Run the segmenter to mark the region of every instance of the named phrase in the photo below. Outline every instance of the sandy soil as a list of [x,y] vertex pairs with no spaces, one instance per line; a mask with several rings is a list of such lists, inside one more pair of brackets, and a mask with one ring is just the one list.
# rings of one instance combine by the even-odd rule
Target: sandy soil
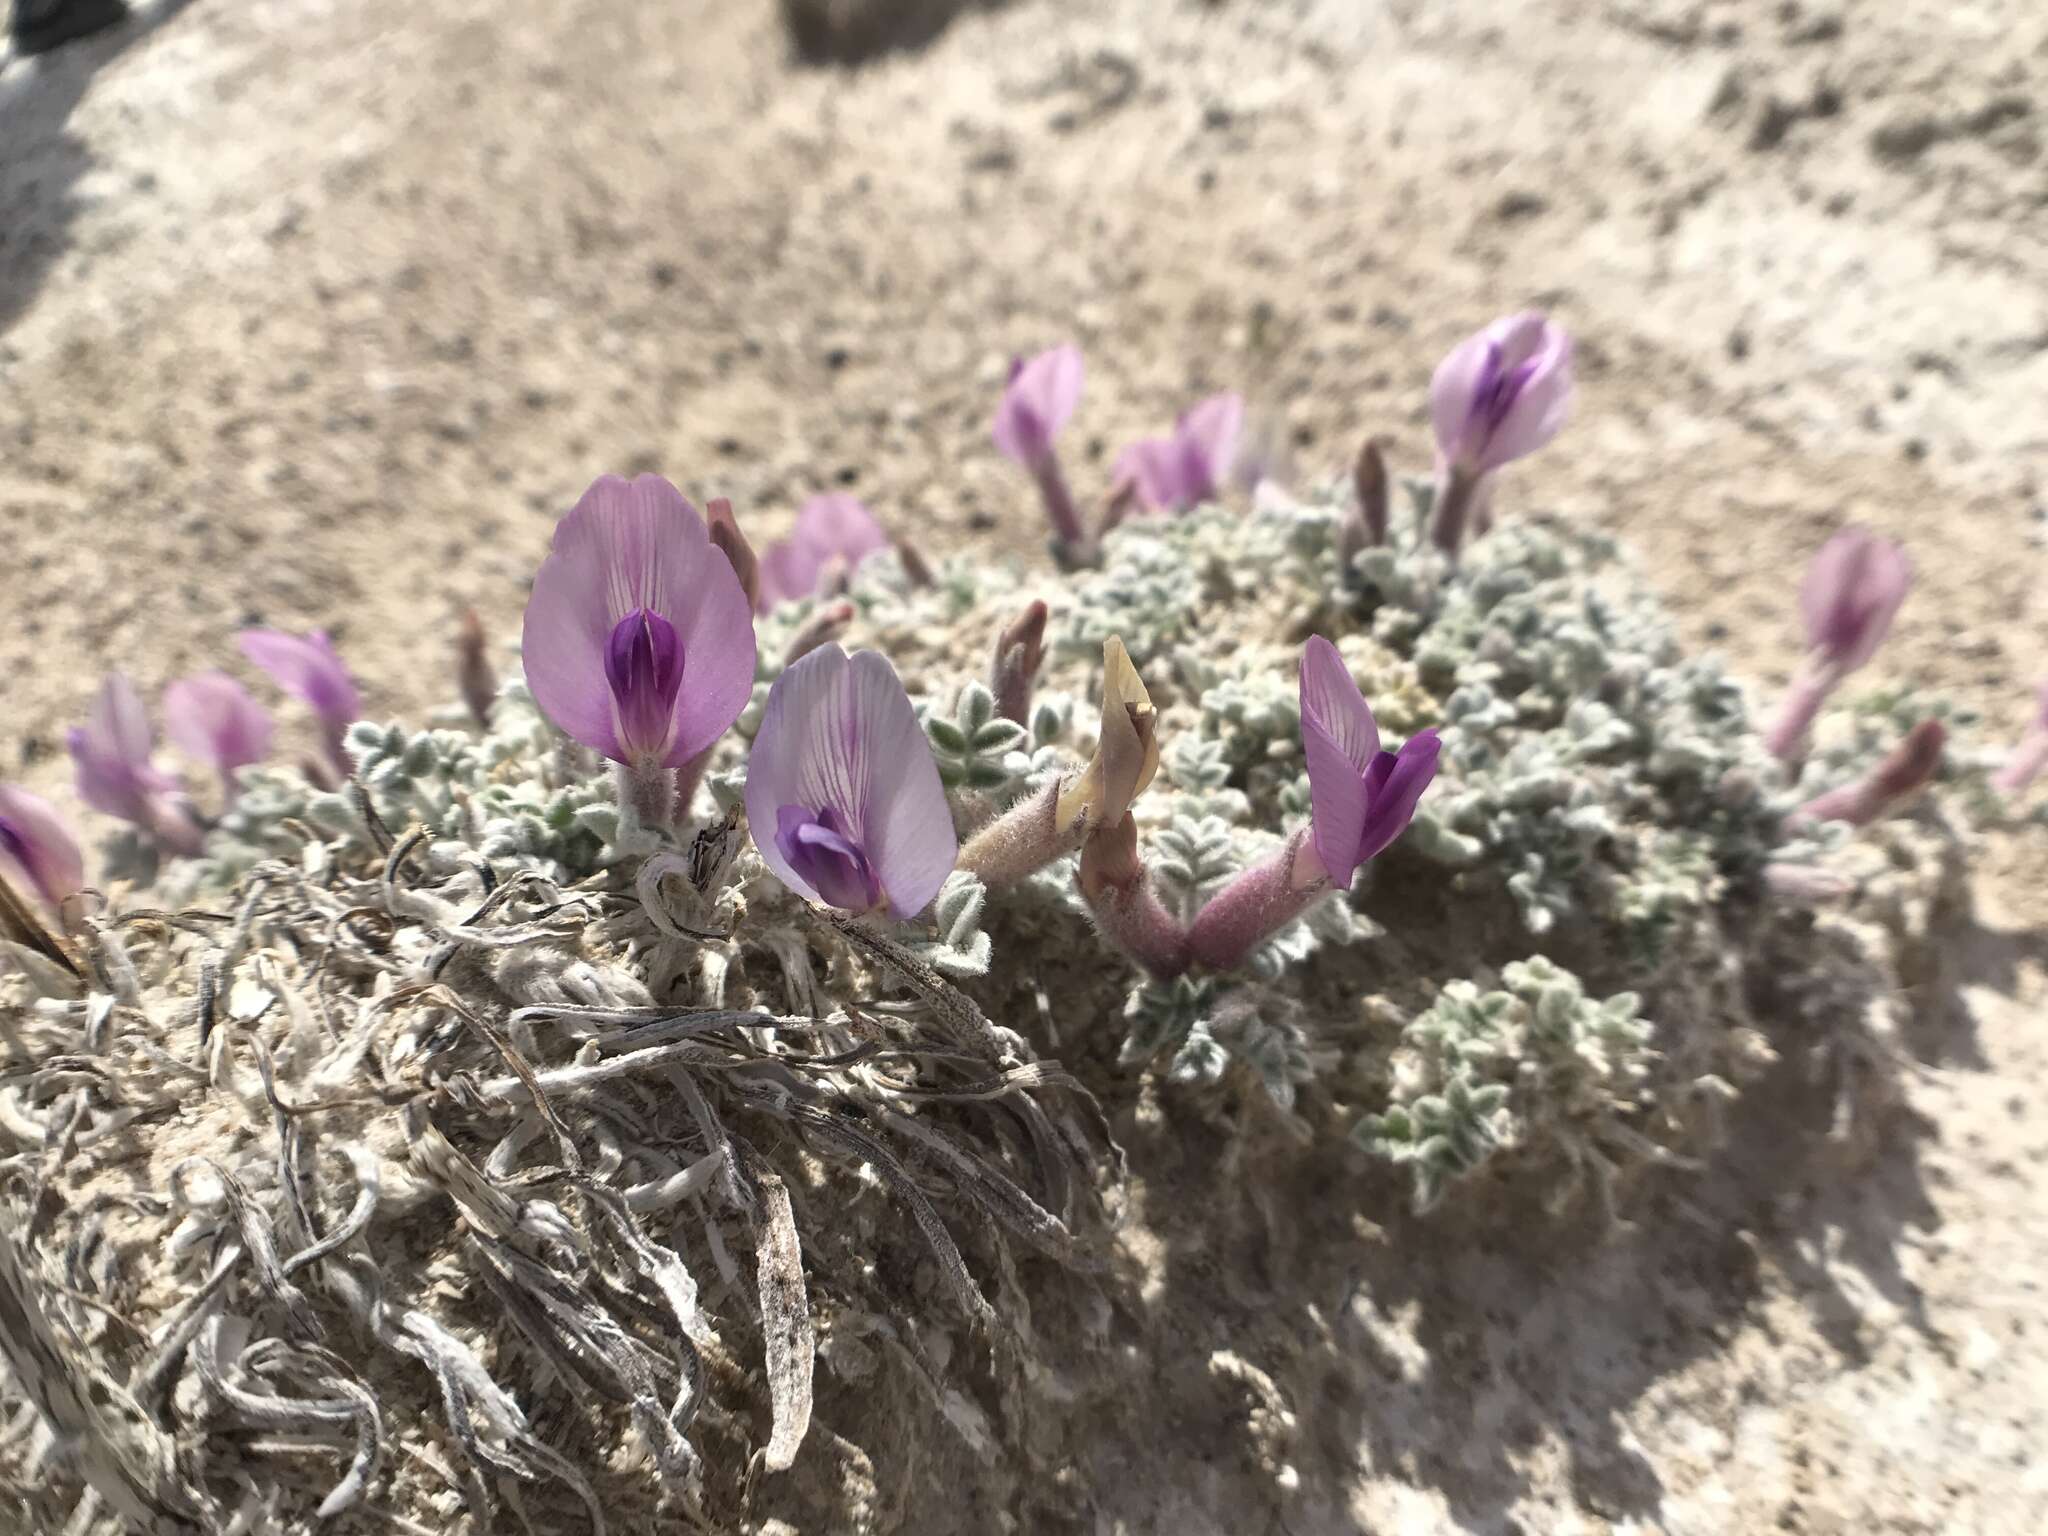
[[[61,732],[114,664],[149,686],[227,657],[240,624],[326,625],[389,713],[448,695],[447,640],[465,602],[508,637],[552,519],[597,471],[658,468],[772,533],[810,490],[847,485],[923,546],[1037,556],[1028,490],[987,443],[987,418],[1009,353],[1072,335],[1089,353],[1082,481],[1205,389],[1241,387],[1271,416],[1302,474],[1335,467],[1368,430],[1425,460],[1424,383],[1447,343],[1504,307],[1545,303],[1581,337],[1583,396],[1574,429],[1503,489],[1505,508],[1541,499],[1630,539],[1694,636],[1774,680],[1793,659],[1793,575],[1827,529],[1856,516],[1912,543],[1922,575],[1883,666],[1950,691],[2012,735],[2048,662],[2048,11],[2026,0],[1824,6],[1715,0],[1401,0],[1018,0],[850,71],[799,66],[767,2],[201,0],[0,79],[0,775],[62,791]],[[1726,1172],[1643,1215],[1655,1241],[1518,1238],[1406,1267],[1336,1187],[1310,1228],[1264,1237],[1253,1279],[1219,1281],[1244,1249],[1170,1244],[1177,1282],[1218,1297],[1214,1325],[1158,1368],[1185,1416],[1100,1449],[1073,1498],[1074,1530],[2031,1532],[2048,1526],[2048,1206],[2043,1206],[2048,837],[2038,830],[1985,845],[1976,912],[1919,992],[1909,1116],[1861,1163],[1778,1156],[1767,1116]],[[1355,1244],[1374,1286],[1246,1296],[1310,1240]],[[938,1462],[889,1497],[919,1531],[949,1530]],[[1272,1465],[1232,1462],[1247,1419]]]

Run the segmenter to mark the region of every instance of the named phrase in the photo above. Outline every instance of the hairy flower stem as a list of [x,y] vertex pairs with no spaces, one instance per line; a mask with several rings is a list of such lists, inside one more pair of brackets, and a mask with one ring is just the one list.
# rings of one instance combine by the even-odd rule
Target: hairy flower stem
[[1929,719],[1914,726],[1887,757],[1862,778],[1819,795],[1794,811],[1789,819],[1791,825],[1840,820],[1856,826],[1867,826],[1928,784],[1940,769],[1947,735],[1940,721]]
[[[637,825],[652,831],[667,831],[673,826],[678,804],[678,771],[660,764],[644,765],[615,763],[615,779],[620,807]],[[701,759],[697,766],[701,770]]]
[[1214,971],[1230,971],[1240,965],[1258,946],[1298,917],[1334,887],[1309,841],[1308,827],[1297,831],[1277,852],[1238,875],[1208,900],[1191,924],[1188,935],[1192,960]]
[[1161,903],[1138,853],[1135,822],[1127,816],[1118,825],[1093,832],[1084,844],[1078,876],[1079,887],[1104,934],[1157,981],[1171,981],[1188,967],[1188,935],[1179,920]]
[[708,748],[703,752],[685,762],[675,771],[675,785],[671,824],[680,827],[688,826],[692,819],[692,808],[696,792],[715,748]]
[[1377,440],[1368,438],[1354,466],[1355,506],[1345,508],[1339,518],[1336,540],[1340,573],[1349,576],[1356,557],[1364,548],[1381,546],[1387,542],[1389,527],[1389,478],[1384,456]]
[[980,878],[991,890],[1022,880],[1054,860],[1080,848],[1088,830],[1089,816],[1084,812],[1063,828],[1060,824],[1060,804],[1064,791],[1076,781],[1074,775],[1047,785],[1036,794],[1020,802],[969,839],[961,851],[956,867]]
[[990,686],[998,716],[1028,727],[1034,685],[1043,660],[1043,642],[1049,611],[1043,600],[1034,600],[999,633],[991,668]]
[[1778,759],[1788,761],[1801,755],[1812,724],[1826,700],[1840,682],[1839,669],[1809,659],[1801,664],[1788,688],[1777,715],[1764,737],[1766,748]]
[[1049,449],[1031,464],[1031,472],[1057,544],[1080,550],[1086,545],[1086,534],[1079,513],[1065,479],[1056,453]]
[[1436,546],[1449,557],[1455,560],[1463,543],[1483,478],[1478,472],[1452,464],[1446,466],[1439,478],[1432,510],[1431,537]]

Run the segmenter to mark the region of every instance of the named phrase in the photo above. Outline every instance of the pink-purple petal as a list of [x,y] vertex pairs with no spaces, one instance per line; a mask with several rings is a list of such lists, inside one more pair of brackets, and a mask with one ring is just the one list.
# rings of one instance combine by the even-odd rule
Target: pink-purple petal
[[1186,411],[1177,423],[1176,438],[1180,446],[1184,468],[1181,489],[1184,503],[1193,504],[1213,499],[1226,484],[1236,457],[1244,419],[1244,398],[1235,392],[1223,392],[1208,398]]
[[1553,327],[1547,327],[1542,351],[1522,365],[1530,371],[1488,441],[1480,467],[1490,471],[1538,450],[1555,438],[1568,419],[1573,387],[1570,339]]
[[625,761],[605,666],[606,646],[619,621],[642,607],[668,621],[682,649],[683,673],[674,700],[674,736],[665,762],[676,767],[707,749],[735,720],[751,695],[755,657],[751,608],[729,561],[712,545],[701,517],[676,488],[655,474],[631,480],[601,476],[557,526],[548,557],[537,574],[525,618],[521,652],[530,690],[543,713],[567,734],[615,760]]
[[81,798],[95,809],[141,825],[149,825],[149,798],[176,788],[176,780],[152,764],[153,735],[142,699],[126,676],[112,672],[103,682],[85,726],[72,728],[67,734],[67,745],[76,770],[75,783]]
[[1084,370],[1082,356],[1077,346],[1065,344],[1040,353],[1014,367],[995,418],[993,433],[998,450],[1029,469],[1050,452],[1052,443],[1077,408],[1083,389]]
[[1336,646],[1322,635],[1312,635],[1305,644],[1300,671],[1299,707],[1304,721],[1313,721],[1338,744],[1355,774],[1363,775],[1380,749],[1376,720]]
[[607,641],[605,656],[606,682],[612,693],[616,740],[631,762],[665,762],[674,733],[676,700],[683,677],[684,653],[677,632],[667,619],[643,606],[618,621]]
[[943,786],[925,734],[894,667],[876,651],[859,651],[851,659],[849,685],[871,763],[889,765],[870,784],[869,797],[859,821],[863,845],[888,896],[893,916],[911,918],[932,901],[956,863],[958,846]]
[[811,497],[800,511],[789,536],[772,544],[761,557],[763,612],[778,602],[814,594],[826,567],[836,560],[849,569],[889,546],[889,537],[866,507],[853,495],[829,493]]
[[316,631],[300,636],[270,629],[243,630],[238,639],[244,655],[273,679],[279,687],[306,703],[332,729],[341,729],[361,716],[361,693],[324,632]]
[[1421,796],[1437,773],[1441,746],[1438,731],[1428,728],[1408,740],[1396,754],[1381,753],[1365,782],[1368,801],[1365,825],[1357,851],[1360,863],[1374,858],[1401,835],[1411,823]]
[[1331,735],[1304,715],[1302,722],[1302,738],[1311,799],[1311,835],[1314,851],[1335,885],[1347,886],[1359,862],[1358,852],[1367,816],[1367,797],[1363,777]]
[[26,790],[12,785],[0,785],[0,873],[19,880],[54,911],[85,886],[84,861],[79,846],[48,802]]
[[90,719],[90,728],[107,754],[124,761],[137,764],[147,763],[155,744],[144,701],[130,680],[122,674],[116,673],[108,676],[95,700]]
[[1464,461],[1468,426],[1474,401],[1487,374],[1492,347],[1484,331],[1460,342],[1440,363],[1431,378],[1430,397],[1432,424],[1441,457],[1455,464]]
[[835,644],[821,645],[784,670],[773,684],[747,762],[744,801],[754,841],[765,862],[784,884],[807,900],[819,900],[817,889],[793,867],[778,845],[777,833],[784,807],[797,806],[814,814],[832,799],[806,800],[803,786],[822,784],[834,795],[852,799],[856,766],[851,760],[830,762],[821,769],[808,763],[810,756],[831,754],[844,746],[844,733],[836,724],[827,729],[833,699],[848,666],[844,651]]
[[750,826],[765,863],[793,890],[810,900],[831,899],[812,877],[818,869],[799,869],[781,845],[786,809],[792,806],[843,833],[869,864],[895,917],[912,917],[935,897],[958,853],[948,807],[928,744],[894,669],[879,654],[865,650],[849,659],[839,646],[827,643],[785,670],[771,690],[748,765],[745,799]]
[[1431,380],[1432,423],[1442,459],[1468,472],[1488,473],[1547,444],[1566,423],[1573,386],[1571,341],[1564,331],[1537,311],[1498,318],[1480,332],[1461,341],[1438,366]]
[[167,733],[180,751],[226,775],[266,757],[273,732],[272,716],[234,679],[221,671],[211,671],[175,680],[165,690],[163,705]]
[[1378,751],[1378,730],[1371,712],[1335,645],[1318,634],[1306,642],[1300,669],[1299,693],[1303,749],[1310,783],[1312,844],[1335,885],[1347,885],[1360,861],[1358,851],[1368,810],[1365,775]]
[[1913,565],[1903,548],[1856,525],[1838,531],[1816,554],[1801,583],[1800,604],[1810,646],[1843,673],[1866,664],[1883,640],[1912,585]]
[[1140,505],[1148,511],[1168,511],[1179,505],[1183,498],[1183,476],[1178,442],[1172,439],[1147,439],[1128,445],[1120,454],[1114,466],[1113,480],[1118,483],[1129,482],[1134,489]]

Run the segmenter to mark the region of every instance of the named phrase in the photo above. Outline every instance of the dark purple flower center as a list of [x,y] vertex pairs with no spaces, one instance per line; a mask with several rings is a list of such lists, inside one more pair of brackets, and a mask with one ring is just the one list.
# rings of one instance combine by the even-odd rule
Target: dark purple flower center
[[1504,354],[1499,342],[1488,342],[1486,364],[1475,391],[1470,419],[1490,433],[1498,429],[1537,370],[1540,357],[1531,356],[1512,368],[1504,368]]
[[1440,743],[1435,730],[1420,732],[1397,752],[1377,751],[1362,776],[1366,802],[1359,849],[1359,862],[1369,861],[1401,835],[1413,818],[1422,792],[1436,774]]
[[675,728],[674,707],[683,676],[684,649],[674,626],[662,616],[643,606],[617,622],[607,640],[604,659],[605,676],[612,695],[619,748],[627,761],[664,759],[673,743]]
[[1032,406],[1017,400],[1013,405],[1013,422],[1030,466],[1035,470],[1043,467],[1051,458],[1051,435],[1044,421]]
[[851,830],[836,809],[828,807],[818,814],[797,805],[783,805],[777,812],[776,844],[793,871],[816,891],[823,902],[846,911],[865,912],[884,905],[883,888],[866,855],[849,834]]
[[1835,652],[1853,652],[1861,646],[1871,625],[1880,619],[1887,604],[1881,576],[1874,569],[1878,552],[1872,542],[1854,547],[1835,597],[1827,612],[1822,638],[1823,648]]
[[1177,444],[1179,464],[1175,500],[1184,505],[1193,506],[1213,498],[1218,490],[1214,463],[1209,444],[1183,431]]
[[0,817],[0,853],[11,859],[24,870],[33,870],[33,865],[27,841],[6,817]]

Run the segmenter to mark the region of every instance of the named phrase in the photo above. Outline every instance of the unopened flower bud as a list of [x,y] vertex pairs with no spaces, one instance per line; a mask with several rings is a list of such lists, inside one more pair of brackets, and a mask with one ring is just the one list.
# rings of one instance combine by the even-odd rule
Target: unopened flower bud
[[465,609],[461,618],[456,647],[456,664],[458,687],[463,701],[479,728],[488,729],[496,697],[497,683],[488,658],[488,643],[480,618],[472,606]]
[[1355,506],[1346,507],[1340,515],[1336,537],[1336,549],[1340,572],[1348,575],[1359,552],[1364,548],[1384,545],[1387,541],[1389,525],[1389,483],[1385,460],[1377,439],[1369,438],[1365,443],[1354,466]]
[[1034,685],[1043,660],[1043,644],[1048,615],[1047,605],[1041,600],[1034,600],[998,634],[991,670],[991,689],[999,716],[1021,725],[1028,725]]
[[893,544],[906,578],[913,589],[924,590],[936,586],[936,573],[918,545],[906,537],[898,535],[893,537]]
[[785,667],[790,666],[822,645],[836,641],[850,625],[855,615],[854,604],[843,599],[822,604],[811,614],[791,638],[783,658]]
[[706,504],[706,521],[711,543],[726,557],[739,581],[751,610],[760,607],[761,581],[759,560],[739,526],[729,498],[717,497]]

